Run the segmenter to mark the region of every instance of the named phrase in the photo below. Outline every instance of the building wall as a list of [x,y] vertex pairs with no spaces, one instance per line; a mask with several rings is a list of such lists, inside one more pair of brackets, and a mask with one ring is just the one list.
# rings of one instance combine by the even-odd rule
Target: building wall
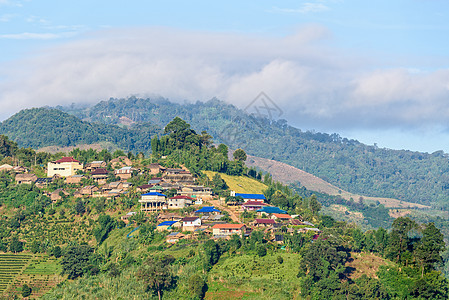
[[66,177],[75,175],[77,170],[83,170],[83,168],[81,164],[77,162],[72,162],[56,163],[50,162],[48,163],[47,172],[47,177],[51,177],[55,175],[59,175],[63,177]]

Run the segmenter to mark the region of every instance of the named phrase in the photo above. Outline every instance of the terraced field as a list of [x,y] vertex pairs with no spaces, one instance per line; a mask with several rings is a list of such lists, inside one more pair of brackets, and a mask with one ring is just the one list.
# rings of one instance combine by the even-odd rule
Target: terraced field
[[23,254],[0,254],[0,295],[4,293],[8,287],[15,279],[18,275],[22,273],[25,267],[29,262],[33,255]]

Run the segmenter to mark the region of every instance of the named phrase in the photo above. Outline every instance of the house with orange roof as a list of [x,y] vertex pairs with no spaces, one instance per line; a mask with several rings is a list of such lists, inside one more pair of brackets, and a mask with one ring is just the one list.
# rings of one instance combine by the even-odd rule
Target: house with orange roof
[[275,220],[288,221],[293,218],[290,215],[286,214],[273,213],[271,217],[271,219]]
[[233,235],[234,234],[241,234],[245,232],[246,230],[246,225],[244,224],[215,224],[212,228],[212,232],[214,237],[220,236],[224,236],[224,237]]

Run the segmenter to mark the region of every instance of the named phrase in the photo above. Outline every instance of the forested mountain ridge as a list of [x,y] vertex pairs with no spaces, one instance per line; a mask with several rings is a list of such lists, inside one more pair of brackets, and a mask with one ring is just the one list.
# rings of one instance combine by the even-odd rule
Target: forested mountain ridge
[[145,99],[131,97],[127,99],[111,99],[85,109],[60,108],[83,119],[110,124],[117,124],[123,116],[137,122],[150,122],[162,126],[178,115],[191,124],[193,129],[198,131],[205,130],[211,133],[217,142],[224,142],[234,149],[243,148],[248,154],[283,162],[299,168],[349,192],[363,194],[370,196],[396,198],[404,201],[415,202],[447,209],[449,205],[449,162],[447,154],[440,151],[431,154],[404,150],[394,150],[365,145],[355,140],[349,140],[338,135],[305,131],[288,125],[284,119],[276,121],[248,116],[244,111],[217,99],[191,104],[182,104],[172,103],[163,98]]
[[75,146],[81,144],[91,144],[99,142],[109,142],[125,150],[134,151],[146,151],[150,150],[149,139],[161,129],[148,123],[143,123],[132,129],[124,128],[114,125],[86,122],[74,116],[56,109],[44,107],[23,110],[1,123],[0,129],[0,133],[9,137],[23,147],[30,147],[36,149],[41,147],[53,145],[62,146]]
[[[439,208],[449,208],[449,163],[447,155],[441,151],[430,154],[405,150],[391,150],[363,144],[355,140],[349,140],[336,134],[305,132],[288,125],[284,119],[276,121],[247,115],[244,111],[216,99],[192,104],[182,104],[172,103],[162,98],[146,99],[131,97],[126,99],[111,99],[86,108],[61,107],[57,108],[84,120],[83,126],[91,126],[98,129],[99,135],[96,141],[103,139],[114,142],[124,150],[148,152],[151,136],[177,115],[190,123],[197,132],[206,131],[214,135],[214,141],[226,143],[233,149],[242,148],[249,154],[283,162],[299,168],[349,192],[371,196],[395,198],[405,201],[421,203]],[[32,115],[38,113],[54,113],[53,109],[39,110],[25,110],[30,120],[30,124],[46,123],[38,125],[47,128],[42,132],[54,132],[54,140],[44,140],[44,135],[24,134],[21,122],[25,121],[25,112],[20,113],[3,122],[0,127],[0,133],[8,135],[22,146],[39,146],[54,145],[65,146],[75,140],[61,135],[57,137],[58,130],[52,131],[53,126],[60,126],[59,123],[45,120],[43,115],[39,120]],[[124,118],[130,123],[134,122],[128,129],[112,125],[122,124]],[[17,116],[24,114],[20,122],[12,122]]]

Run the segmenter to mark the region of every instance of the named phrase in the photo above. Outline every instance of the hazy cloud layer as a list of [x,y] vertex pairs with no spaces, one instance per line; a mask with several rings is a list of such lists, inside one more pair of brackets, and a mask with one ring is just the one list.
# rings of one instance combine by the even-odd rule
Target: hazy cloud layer
[[360,128],[416,128],[431,126],[446,126],[449,115],[449,69],[426,72],[399,68],[375,69],[371,62],[351,53],[344,53],[331,46],[332,36],[324,27],[310,25],[289,36],[280,38],[218,33],[181,31],[162,28],[115,30],[102,31],[78,40],[41,51],[28,60],[11,63],[0,67],[0,118],[3,119],[23,108],[27,107],[85,102],[93,103],[113,97],[143,96],[159,94],[174,101],[206,101],[214,96],[243,108],[262,91],[271,97],[284,112],[284,117],[298,125],[304,124],[310,128],[333,131],[356,126]]

